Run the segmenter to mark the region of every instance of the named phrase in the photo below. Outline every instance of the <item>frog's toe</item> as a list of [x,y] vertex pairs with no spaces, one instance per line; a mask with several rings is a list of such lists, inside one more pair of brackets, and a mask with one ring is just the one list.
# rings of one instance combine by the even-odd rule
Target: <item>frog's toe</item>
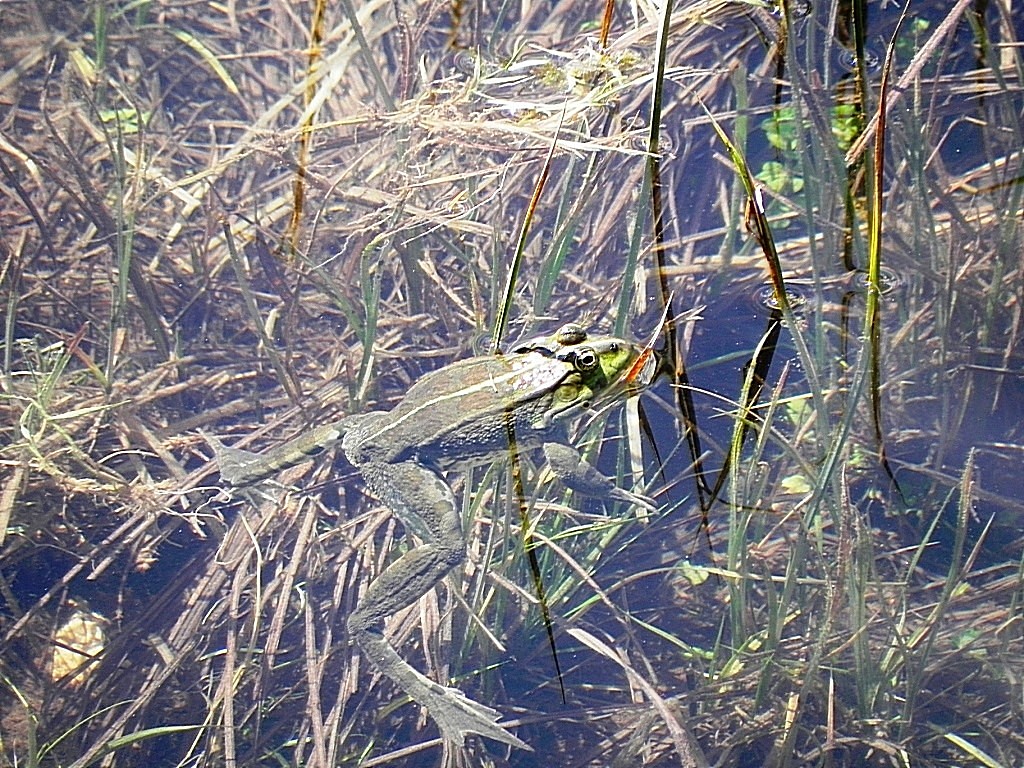
[[522,749],[533,751],[529,745],[508,731],[497,723],[500,713],[493,709],[470,699],[457,689],[438,686],[432,686],[431,700],[427,705],[428,711],[439,727],[445,740],[461,746],[468,735],[475,734]]
[[260,463],[260,455],[224,445],[218,438],[211,434],[200,432],[202,436],[212,448],[217,461],[221,477],[229,484],[236,487],[248,484],[249,476],[253,467]]
[[641,507],[651,512],[656,512],[658,508],[655,500],[648,496],[634,493],[618,487],[615,487],[610,493],[611,497],[615,500]]

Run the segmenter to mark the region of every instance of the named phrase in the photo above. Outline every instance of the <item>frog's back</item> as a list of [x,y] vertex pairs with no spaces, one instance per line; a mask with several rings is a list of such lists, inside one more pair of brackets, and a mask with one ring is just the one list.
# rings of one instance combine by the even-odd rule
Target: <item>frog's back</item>
[[389,461],[411,460],[441,468],[488,458],[508,449],[510,420],[520,447],[530,447],[538,443],[548,395],[564,377],[567,369],[536,353],[501,356],[476,357],[457,362],[423,376],[392,411],[377,417],[374,428],[362,437],[363,446]]

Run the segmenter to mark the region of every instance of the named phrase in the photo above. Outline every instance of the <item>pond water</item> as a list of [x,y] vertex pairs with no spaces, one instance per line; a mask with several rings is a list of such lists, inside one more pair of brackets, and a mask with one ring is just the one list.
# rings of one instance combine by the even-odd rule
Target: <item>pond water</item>
[[[1020,765],[1024,760],[1021,665],[1023,380],[1021,360],[1022,12],[1008,3],[909,2],[841,3],[684,2],[673,9],[658,80],[660,7],[614,4],[606,43],[594,7],[576,3],[167,3],[1,4],[0,273],[4,294],[0,524],[0,765],[532,765],[589,766]],[[392,409],[424,375],[445,384],[415,416],[425,433],[441,422],[472,423],[476,400],[443,406],[466,383],[450,363],[551,333],[565,322],[644,343],[653,338],[666,370],[639,398],[572,422],[569,440],[618,485],[654,496],[656,510],[572,494],[545,474],[541,454],[524,454],[518,477],[499,462],[447,474],[466,537],[467,561],[411,607],[391,606],[386,635],[411,666],[498,711],[534,753],[474,736],[460,749],[351,641],[347,620],[382,571],[416,544],[379,498],[414,491],[435,502],[437,454],[418,456],[424,488],[390,473],[368,493],[356,449],[329,446],[293,467],[273,466],[273,483],[243,492],[221,478],[214,440],[264,453],[297,437],[311,442],[345,415]],[[756,183],[793,310],[780,311],[743,183],[715,124],[733,141]],[[878,181],[882,200],[879,293],[867,279]],[[892,39],[886,124],[873,122]],[[874,136],[885,138],[883,171],[875,176]],[[653,110],[659,110],[656,163],[650,151]],[[472,452],[455,427],[458,457]]]

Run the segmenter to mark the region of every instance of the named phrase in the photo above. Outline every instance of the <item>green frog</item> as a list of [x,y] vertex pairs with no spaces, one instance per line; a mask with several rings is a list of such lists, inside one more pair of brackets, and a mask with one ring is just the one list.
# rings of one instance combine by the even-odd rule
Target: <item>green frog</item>
[[580,326],[568,323],[552,335],[523,342],[507,354],[470,357],[422,376],[390,412],[374,411],[315,428],[263,455],[215,445],[223,479],[235,486],[251,485],[339,440],[345,456],[360,471],[370,492],[384,503],[422,543],[404,554],[377,577],[347,621],[349,633],[374,664],[432,716],[446,741],[460,746],[470,733],[529,750],[530,746],[496,723],[500,713],[470,699],[456,689],[438,685],[409,665],[383,635],[383,619],[418,600],[465,559],[465,543],[458,504],[442,472],[508,459],[510,450],[523,451],[541,447],[554,474],[569,488],[586,495],[603,497],[654,509],[651,499],[617,487],[569,446],[564,422],[584,411],[646,387],[656,370],[656,359],[624,339],[607,336],[590,339]]

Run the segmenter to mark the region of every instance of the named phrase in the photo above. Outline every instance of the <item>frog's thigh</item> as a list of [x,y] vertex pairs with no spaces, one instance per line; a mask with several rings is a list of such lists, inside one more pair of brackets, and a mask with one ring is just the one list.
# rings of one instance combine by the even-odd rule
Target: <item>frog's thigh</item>
[[397,515],[408,531],[424,542],[407,552],[383,572],[371,585],[348,621],[350,630],[357,634],[377,624],[386,617],[411,604],[428,591],[465,558],[465,547],[460,518],[451,490],[436,473],[413,462],[388,465],[384,471],[363,468],[370,489]]

